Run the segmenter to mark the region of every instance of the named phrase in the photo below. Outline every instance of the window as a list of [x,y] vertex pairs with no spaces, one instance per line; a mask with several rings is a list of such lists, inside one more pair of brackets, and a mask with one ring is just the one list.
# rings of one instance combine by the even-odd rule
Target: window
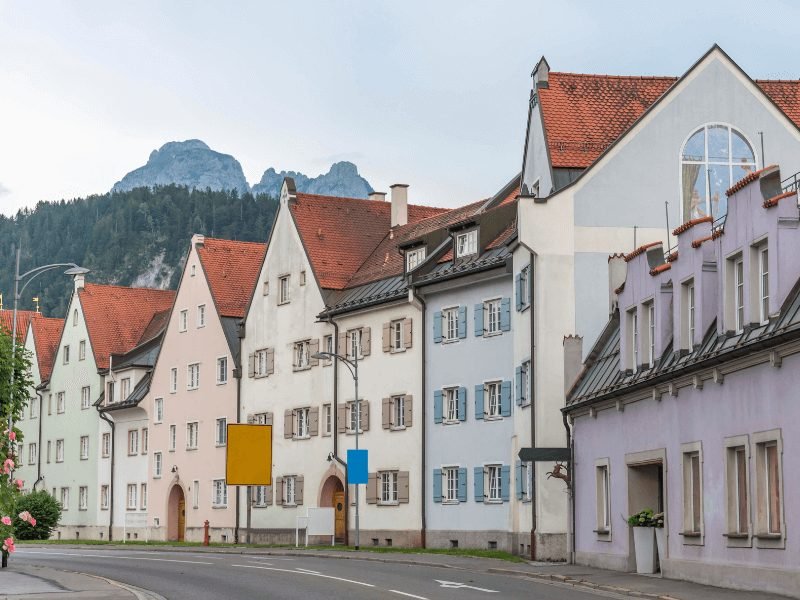
[[532,464],[528,462],[520,462],[519,466],[518,499],[524,502],[530,502],[532,499],[532,472],[533,474]]
[[596,488],[597,510],[597,534],[606,533],[610,532],[611,526],[609,466],[607,460],[602,464],[596,465]]
[[727,507],[727,528],[728,546],[750,545],[750,485],[748,473],[749,455],[749,440],[747,435],[742,435],[725,439],[725,468]]
[[190,276],[193,277],[196,275],[196,265],[192,264],[190,270]]
[[683,221],[711,215],[715,219],[725,215],[727,211],[727,198],[725,191],[737,181],[756,170],[756,160],[753,150],[743,134],[728,125],[720,124],[709,124],[701,127],[691,134],[683,147],[681,157],[682,183]]
[[130,378],[123,378],[120,383],[121,383],[120,397],[120,401],[125,401],[130,394],[131,382]]
[[405,251],[406,261],[406,271],[411,272],[425,260],[426,256],[426,246]]
[[148,428],[141,428],[141,454],[148,454],[149,438],[149,433]]
[[293,437],[296,439],[306,438],[310,437],[309,426],[309,408],[301,408],[293,410]]
[[88,509],[88,486],[79,486],[79,510],[84,510],[84,511]]
[[108,510],[109,506],[109,485],[102,485],[100,492],[100,506],[101,510]]
[[654,302],[651,302],[646,305],[648,324],[648,364],[651,369],[655,366],[655,313]]
[[380,504],[398,504],[398,472],[394,471],[384,472],[379,473],[380,481]]
[[60,502],[63,510],[68,510],[69,506],[69,487],[62,487],[60,490]]
[[194,509],[199,509],[200,486],[200,482],[198,480],[194,480],[192,484],[192,505]]
[[742,333],[744,326],[744,282],[743,259],[740,257],[735,259],[733,265],[734,285],[735,332]]
[[492,335],[501,331],[501,325],[500,321],[501,317],[501,300],[498,299],[483,302],[483,313],[484,321],[483,325],[484,331],[484,335]]
[[[334,354],[333,339],[333,335],[325,335],[323,338],[323,343],[322,348],[323,352],[326,352],[330,354]],[[331,356],[327,356],[322,359],[323,361],[323,366],[331,365],[332,361]]]
[[683,348],[687,349],[691,351],[694,345],[695,333],[696,328],[695,323],[695,288],[693,280],[683,284],[683,308],[681,316],[683,326],[682,328],[684,337]]
[[186,430],[186,445],[187,449],[196,449],[198,440],[198,422],[194,422],[190,423],[187,423]]
[[269,349],[262,349],[256,351],[254,355],[254,377],[263,377],[269,374]]
[[306,272],[307,271],[304,270],[300,271],[299,285],[301,286],[305,286],[306,284]]
[[516,285],[517,287],[516,291],[517,295],[517,310],[521,310],[530,305],[530,265],[527,265],[521,269],[517,277]]
[[472,230],[467,232],[457,234],[456,239],[456,258],[460,258],[466,256],[474,254],[477,252],[477,230]]
[[197,310],[197,327],[200,328],[205,327],[205,310],[206,306],[204,305],[198,305]]
[[702,543],[703,519],[702,463],[701,454],[701,446],[699,442],[682,445],[683,469],[683,524],[684,544],[695,543]]
[[127,484],[127,510],[135,510],[137,507],[137,484]]
[[395,320],[390,323],[390,347],[392,352],[405,351],[404,326],[404,320]]
[[279,290],[278,305],[289,303],[290,301],[290,275],[286,275],[279,278]]
[[628,312],[628,314],[630,349],[631,362],[630,367],[633,372],[636,373],[639,366],[639,352],[638,348],[639,344],[638,325],[638,318],[637,309],[635,308]]
[[228,506],[228,487],[225,483],[225,479],[214,479],[214,495],[212,503],[212,506],[219,508],[224,506]]
[[332,404],[323,404],[323,435],[332,435]]
[[310,364],[309,349],[309,339],[294,343],[294,366],[295,370],[300,370],[309,368]]
[[163,421],[164,411],[164,407],[163,398],[156,398],[154,401],[154,423],[160,423]]
[[523,362],[519,369],[519,375],[517,379],[518,387],[518,403],[523,406],[531,404],[532,399],[531,370],[531,361],[530,360]]
[[267,506],[267,486],[255,486],[253,493],[253,504],[257,507],[263,507]]
[[754,459],[756,479],[755,485],[756,493],[756,522],[755,535],[759,540],[759,547],[767,546],[770,540],[783,540],[783,509],[781,447],[780,430],[753,434],[755,445]]
[[32,465],[36,464],[38,455],[37,448],[37,443],[30,443],[28,447],[28,464]]
[[768,249],[766,245],[758,250],[759,296],[759,320],[761,324],[766,324],[769,319],[769,276]]
[[198,363],[188,364],[187,371],[187,390],[193,390],[199,388],[199,376],[200,364]]
[[73,311],[73,327],[76,326],[77,326],[78,322],[78,311],[79,310],[75,309]]
[[33,400],[29,404],[29,418],[34,419],[38,417],[39,402],[35,399],[31,399]]
[[362,358],[361,347],[363,333],[361,329],[347,331],[347,357],[350,358],[358,357],[359,359]]
[[55,462],[59,463],[64,461],[64,439],[56,440],[56,455]]
[[226,384],[228,380],[228,362],[227,357],[221,357],[217,359],[217,384]]
[[455,503],[459,502],[459,469],[456,467],[449,467],[441,469],[444,481],[444,488],[443,501],[449,503]]
[[66,344],[63,348],[63,364],[67,365],[70,361],[70,346]]
[[140,483],[140,510],[147,510],[147,483]]
[[445,422],[451,423],[458,422],[460,419],[458,388],[448,388],[444,390],[445,416]]
[[172,424],[174,425],[170,425],[169,432],[169,451],[175,451],[176,447],[177,437],[176,429],[177,429],[176,425]]
[[273,424],[272,413],[259,413],[254,415],[254,421],[256,424],[263,425],[267,424],[271,425]]
[[502,488],[501,481],[501,465],[491,465],[486,467],[488,490],[487,500],[490,502],[502,502],[502,497],[501,492]]
[[217,418],[216,421],[216,427],[215,444],[218,446],[222,446],[226,445],[227,441],[227,418]]
[[163,462],[162,452],[155,452],[153,455],[153,475],[155,478],[159,478],[162,476]]
[[82,339],[79,343],[79,361],[81,361],[85,360],[86,348],[86,341]]
[[139,453],[139,431],[135,429],[128,431],[128,455],[134,455]]
[[501,397],[501,392],[502,382],[497,381],[485,384],[484,389],[485,399],[486,403],[485,408],[485,418],[498,418],[502,416]]
[[283,478],[283,505],[296,505],[296,476],[288,476]]
[[452,341],[458,339],[458,329],[459,325],[458,318],[458,307],[452,307],[454,308],[449,308],[442,311],[442,337],[443,341]]
[[188,327],[188,309],[182,309],[179,314],[179,332],[183,332],[187,331]]
[[48,415],[51,415],[52,413],[52,406],[53,394],[51,393],[49,394],[48,395]]
[[402,429],[406,427],[405,413],[406,407],[406,400],[404,395],[401,395],[392,397],[391,402],[392,419],[391,424],[392,428],[397,429]]
[[51,442],[49,439],[47,442],[47,463],[50,463],[51,457]]
[[115,402],[115,384],[113,381],[109,381],[106,386],[107,390],[106,391],[106,404],[111,404]]
[[81,390],[81,409],[85,410],[90,408],[91,403],[90,386],[84,386]]
[[110,433],[103,433],[101,439],[101,449],[102,457],[108,457],[110,454]]
[[170,373],[170,393],[176,393],[178,384],[178,368],[171,368]]
[[80,436],[80,460],[87,460],[89,456],[89,436]]
[[363,432],[367,421],[368,415],[366,414],[368,410],[366,401],[362,400],[358,403],[351,401],[347,403],[347,433],[354,433],[358,427],[359,433]]
[[65,413],[65,392],[58,392],[56,395],[56,399],[57,413]]

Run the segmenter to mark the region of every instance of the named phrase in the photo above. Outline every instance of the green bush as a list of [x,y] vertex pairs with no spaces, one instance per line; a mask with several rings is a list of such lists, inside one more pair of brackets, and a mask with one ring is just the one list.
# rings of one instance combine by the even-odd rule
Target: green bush
[[[48,540],[52,531],[57,525],[60,519],[62,508],[59,502],[44,489],[19,496],[17,500],[13,518],[13,523],[16,533],[17,539],[24,540]],[[18,515],[24,511],[28,511],[36,520],[36,525],[32,526],[27,522],[22,521]]]

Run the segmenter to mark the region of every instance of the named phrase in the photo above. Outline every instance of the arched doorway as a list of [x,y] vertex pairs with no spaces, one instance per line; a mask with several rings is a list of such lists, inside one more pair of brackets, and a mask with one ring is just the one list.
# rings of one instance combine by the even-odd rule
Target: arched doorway
[[182,488],[178,483],[171,488],[168,500],[168,541],[184,541],[185,537],[185,496]]
[[347,509],[345,500],[344,487],[342,481],[338,475],[330,475],[321,488],[319,507],[333,507],[335,510],[335,542],[341,544],[346,544],[347,522]]

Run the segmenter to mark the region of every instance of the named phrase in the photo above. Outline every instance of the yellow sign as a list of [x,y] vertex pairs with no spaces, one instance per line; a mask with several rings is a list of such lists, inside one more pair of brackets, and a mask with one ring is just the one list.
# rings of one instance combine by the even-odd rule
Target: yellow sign
[[271,485],[272,473],[272,425],[238,424],[227,424],[226,485]]

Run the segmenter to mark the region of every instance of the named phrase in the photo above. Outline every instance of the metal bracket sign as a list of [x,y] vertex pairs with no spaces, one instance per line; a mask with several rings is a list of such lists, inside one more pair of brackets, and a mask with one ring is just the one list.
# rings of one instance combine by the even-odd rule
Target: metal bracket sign
[[354,450],[356,449],[347,449],[347,476],[349,484],[368,484],[368,452],[364,449]]
[[570,448],[522,448],[518,454],[519,459],[524,462],[547,462],[570,461]]

